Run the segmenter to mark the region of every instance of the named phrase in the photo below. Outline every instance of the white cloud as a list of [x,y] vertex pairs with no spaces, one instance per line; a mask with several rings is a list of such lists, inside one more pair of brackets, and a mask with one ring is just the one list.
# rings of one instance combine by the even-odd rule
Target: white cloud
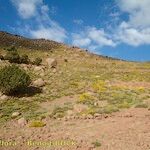
[[118,40],[129,45],[135,46],[139,46],[145,44],[150,44],[150,28],[142,29],[143,30],[139,29],[138,29],[128,26],[130,25],[124,22],[122,22],[120,26],[117,34],[115,35],[117,40]]
[[88,30],[87,34],[88,32],[88,37],[100,46],[115,46],[115,43],[114,43],[109,35],[110,34],[106,34],[103,29],[97,29],[94,27],[90,27],[89,29],[88,27]]
[[73,40],[73,45],[84,47],[86,47],[90,45],[91,43],[91,41],[88,37],[87,39],[83,33],[83,35],[81,34],[73,34],[72,38]]
[[[21,33],[24,33],[22,32],[29,34],[31,37],[36,38],[43,38],[57,41],[58,42],[63,42],[66,40],[67,36],[67,34],[64,28],[59,25],[60,24],[50,18],[49,13],[49,9],[48,5],[45,5],[43,1],[44,0],[11,0],[12,4],[13,3],[17,10],[19,14],[22,19],[32,19],[30,23],[35,25],[33,28],[33,25],[25,24],[24,27],[21,27],[22,29]],[[20,32],[20,28],[19,26],[19,30]]]
[[129,18],[128,21],[122,21],[117,30],[114,36],[120,43],[125,43],[129,45],[135,46],[139,46],[145,44],[150,44],[150,16],[149,18],[150,10],[150,0],[121,0],[117,1],[121,10],[121,11],[125,12],[129,14]]
[[119,0],[119,5],[122,11],[129,13],[129,24],[134,26],[135,27],[146,27],[150,26],[150,16],[149,18],[150,10],[150,0]]
[[37,7],[41,5],[42,4],[42,0],[11,0],[14,5],[16,8],[19,14],[22,18],[27,19],[32,17],[36,15],[37,11]]
[[[109,46],[113,47],[120,43],[123,43],[134,46],[139,46],[145,44],[150,44],[150,16],[149,18],[150,10],[150,0],[116,0],[120,8],[121,12],[116,12],[112,13],[111,12],[109,16],[113,18],[113,23],[117,22],[115,25],[115,30],[113,24],[108,24],[107,28],[112,25],[113,29],[111,28],[112,33],[106,31],[106,30],[93,27],[86,27],[80,32],[71,34],[70,39],[72,40],[72,44],[81,47],[95,50],[104,46]],[[53,40],[60,42],[65,42],[68,35],[66,31],[59,23],[55,21],[50,17],[51,9],[49,6],[44,4],[43,0],[10,0],[16,8],[20,17],[26,20],[30,20],[30,24],[26,23],[23,27],[22,23],[20,26],[21,28],[20,33],[24,32],[34,38],[43,38]],[[128,14],[129,16],[128,20],[124,21],[124,19],[118,26],[118,19],[121,20],[120,15],[122,11]],[[72,21],[76,24],[82,25],[84,20],[76,19]],[[55,14],[56,9],[53,9]]]
[[30,31],[30,32],[32,36],[32,37],[37,38],[43,38],[53,40],[59,42],[63,42],[65,38],[66,39],[67,38],[66,33],[66,31],[58,25],[56,23],[56,25],[52,27],[53,26],[49,27],[44,27],[42,26],[40,27],[36,30],[34,30]]
[[89,27],[84,30],[86,31],[83,31],[80,33],[73,34],[72,39],[72,41],[73,45],[80,46],[85,48],[89,48],[90,50],[90,48],[94,49],[94,50],[103,46],[114,46],[116,45],[111,39],[108,34],[105,33],[103,29],[97,29],[94,27]]

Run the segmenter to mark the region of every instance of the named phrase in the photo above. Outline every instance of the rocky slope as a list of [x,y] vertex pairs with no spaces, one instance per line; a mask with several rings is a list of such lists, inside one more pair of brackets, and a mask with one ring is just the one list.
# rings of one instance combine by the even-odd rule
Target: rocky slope
[[[4,55],[7,52],[3,49],[13,45],[17,46],[19,54],[27,54],[31,60],[39,57],[43,59],[42,65],[38,66],[33,65],[19,64],[18,66],[26,70],[31,77],[32,81],[31,85],[25,94],[14,97],[4,95],[0,95],[0,139],[6,141],[17,142],[17,146],[4,146],[0,147],[0,150],[18,150],[22,149],[24,150],[49,149],[52,147],[34,146],[30,146],[26,144],[28,140],[47,142],[54,140],[62,141],[72,140],[76,141],[76,145],[65,147],[53,147],[54,149],[63,150],[67,149],[72,150],[92,150],[96,149],[101,150],[149,150],[150,146],[149,118],[150,110],[150,63],[147,62],[143,63],[123,61],[96,55],[76,47],[72,47],[54,42],[45,40],[32,40],[2,32],[0,34],[0,54]],[[6,65],[10,65],[10,63],[6,61],[0,61],[0,68]]]
[[61,44],[53,41],[42,39],[30,39],[22,37],[23,36],[15,35],[11,34],[6,32],[0,31],[0,46],[3,47],[15,46],[17,47],[30,49],[39,50],[49,50],[57,48],[63,44]]

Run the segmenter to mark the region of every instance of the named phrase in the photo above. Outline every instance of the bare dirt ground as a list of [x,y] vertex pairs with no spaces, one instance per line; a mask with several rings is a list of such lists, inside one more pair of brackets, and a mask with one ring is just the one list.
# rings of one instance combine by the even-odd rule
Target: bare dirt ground
[[[60,120],[54,120],[47,118],[43,121],[46,123],[46,126],[42,128],[29,128],[28,126],[20,127],[15,120],[8,123],[0,129],[0,140],[5,141],[14,141],[18,144],[15,146],[0,146],[0,150],[77,150],[92,150],[96,149],[101,150],[150,150],[150,111],[146,109],[140,108],[134,108],[114,113],[109,116],[105,116],[93,119],[82,119]],[[58,146],[54,147],[46,146],[48,147],[42,146],[28,146],[26,142],[31,140],[34,141],[48,142],[54,140],[72,140],[76,142],[69,146]],[[97,140],[101,145],[99,147],[93,144],[91,144]]]

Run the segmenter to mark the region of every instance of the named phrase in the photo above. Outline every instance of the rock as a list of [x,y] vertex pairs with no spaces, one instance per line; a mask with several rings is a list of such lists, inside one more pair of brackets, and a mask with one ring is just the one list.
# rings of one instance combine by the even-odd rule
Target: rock
[[58,71],[55,69],[53,69],[52,72],[55,73]]
[[44,70],[42,66],[36,66],[34,67],[34,71],[37,71],[35,72],[39,71],[43,72]]
[[128,118],[133,117],[133,115],[129,113],[127,113],[123,116]]
[[5,95],[1,95],[3,96],[0,96],[0,99],[3,100],[8,100],[9,98],[9,97]]
[[94,106],[98,106],[98,103],[96,102],[95,101]]
[[67,112],[67,116],[73,116],[74,114],[75,113],[71,110],[68,110]]
[[13,112],[15,113],[12,113],[12,117],[14,118],[19,116],[21,113],[17,112]]
[[52,58],[47,58],[46,61],[47,65],[51,67],[52,68],[56,68],[57,64],[57,60]]
[[86,114],[82,114],[81,119],[87,119],[87,115]]
[[45,75],[44,72],[40,73],[41,78],[42,77],[46,76]]
[[96,118],[101,116],[101,114],[95,113],[94,116]]
[[19,65],[25,70],[27,71],[29,69],[28,66],[29,65],[23,64]]
[[75,112],[78,113],[85,111],[88,109],[88,106],[81,104],[75,104],[73,109],[74,109]]
[[25,118],[21,118],[18,120],[18,124],[21,126],[25,126],[27,124],[27,120]]
[[93,116],[89,114],[90,115],[87,115],[88,120],[89,119],[93,119]]
[[45,81],[41,78],[38,79],[33,82],[33,86],[39,87],[43,87],[45,85]]

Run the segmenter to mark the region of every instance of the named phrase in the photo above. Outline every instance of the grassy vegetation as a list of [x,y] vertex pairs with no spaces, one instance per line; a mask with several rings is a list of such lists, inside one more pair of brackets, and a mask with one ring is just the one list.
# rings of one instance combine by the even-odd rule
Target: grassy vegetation
[[32,121],[29,125],[29,127],[44,127],[46,124],[44,122],[35,120],[36,121]]
[[[11,119],[11,113],[15,111],[19,111],[25,115],[29,119],[33,118],[37,118],[44,113],[42,112],[36,112],[39,108],[39,103],[46,101],[50,102],[62,97],[66,96],[79,95],[78,99],[75,101],[84,105],[88,105],[89,108],[85,114],[106,113],[111,113],[117,111],[121,109],[133,107],[145,107],[145,101],[149,100],[150,94],[150,85],[148,84],[150,81],[150,63],[141,63],[120,61],[111,59],[104,58],[89,54],[87,52],[78,50],[76,52],[73,50],[62,46],[57,49],[49,51],[37,51],[22,49],[18,49],[18,52],[22,55],[28,54],[29,58],[33,60],[38,57],[43,58],[43,64],[45,59],[49,57],[57,59],[58,63],[56,70],[48,68],[45,69],[43,78],[46,82],[45,91],[41,93],[36,94],[31,97],[21,98],[11,98],[7,101],[0,101],[0,117],[0,121],[8,120]],[[62,108],[54,108],[52,116],[59,117],[63,117],[67,114],[65,112],[71,108],[66,107]],[[33,80],[41,78],[40,72],[36,72],[32,66],[27,71],[31,78]],[[0,68],[8,63],[7,62],[1,63]],[[4,54],[6,52],[1,49],[0,54]],[[103,102],[107,103],[104,106],[98,103],[103,103]],[[135,86],[136,82],[139,85]],[[118,85],[114,84],[118,82]],[[149,104],[146,104],[147,105],[149,108]],[[122,83],[126,83],[125,85]]]
[[101,147],[101,143],[97,140],[92,143],[92,144],[94,147],[95,148]]

